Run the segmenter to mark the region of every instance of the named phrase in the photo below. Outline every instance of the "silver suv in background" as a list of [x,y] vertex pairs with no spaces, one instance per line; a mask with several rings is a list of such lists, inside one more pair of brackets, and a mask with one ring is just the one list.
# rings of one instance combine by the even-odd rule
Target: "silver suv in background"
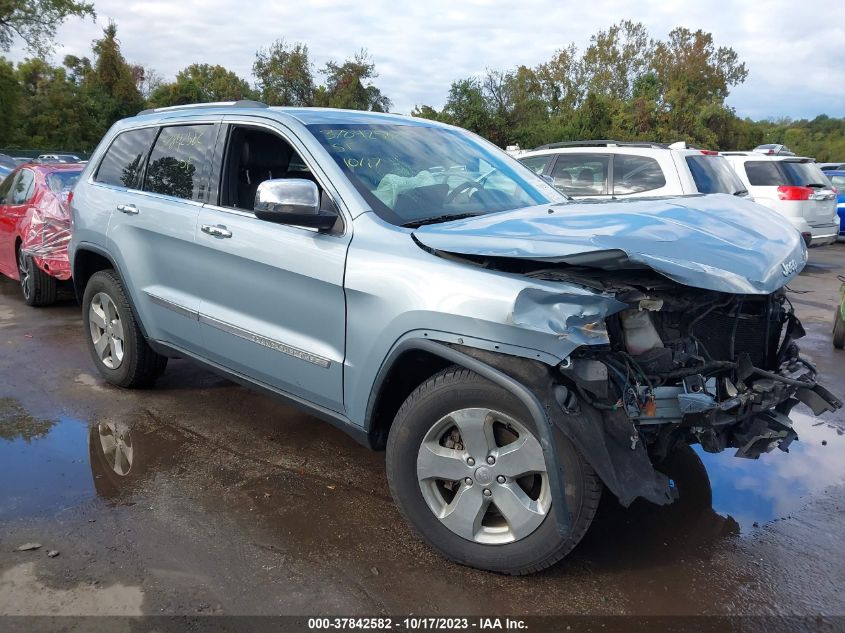
[[614,198],[722,193],[743,196],[747,194],[744,186],[718,152],[688,148],[685,143],[666,144],[602,140],[566,142],[550,144],[519,154],[518,159],[534,172],[547,178],[561,191],[574,198]]
[[756,202],[773,210],[785,217],[798,229],[808,246],[826,245],[835,242],[839,233],[839,220],[837,214],[837,194],[828,179],[812,158],[788,156],[769,156],[751,152],[724,152],[723,154],[751,194]]
[[590,526],[604,487],[627,507],[638,496],[660,505],[674,501],[674,487],[655,465],[694,442],[715,453],[731,446],[751,459],[797,438],[787,414],[800,399],[819,413],[842,405],[817,382],[816,369],[802,359],[795,342],[803,333],[783,290],[805,264],[807,249],[788,221],[746,200],[727,195],[574,203],[495,146],[464,130],[422,119],[385,114],[301,108],[270,108],[254,101],[148,111],[117,123],[101,141],[73,194],[71,260],[91,358],[106,381],[122,387],[149,387],[163,372],[170,357],[186,358],[315,413],[373,448],[386,449],[387,484],[402,515],[433,549],[462,564],[517,575],[541,570],[569,554]]

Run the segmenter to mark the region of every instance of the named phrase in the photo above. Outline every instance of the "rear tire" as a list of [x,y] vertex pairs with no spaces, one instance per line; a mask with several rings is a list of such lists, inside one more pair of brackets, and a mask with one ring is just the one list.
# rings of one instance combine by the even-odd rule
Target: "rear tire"
[[35,307],[43,307],[55,303],[57,295],[57,280],[39,268],[32,257],[18,249],[18,269],[22,295],[27,305]]
[[842,317],[842,307],[837,307],[837,308],[834,320],[833,335],[833,344],[835,348],[840,349],[845,348],[845,322]]
[[[549,567],[567,555],[581,540],[596,513],[603,486],[592,468],[561,433],[556,436],[564,471],[567,502],[571,520],[571,533],[563,538],[558,532],[545,471],[545,462],[530,415],[515,396],[471,371],[453,366],[440,372],[418,387],[402,405],[389,432],[386,465],[391,494],[402,516],[433,549],[457,563],[481,569],[516,575],[532,573]],[[442,467],[448,478],[436,477]],[[429,465],[429,450],[436,457]]]
[[105,380],[114,385],[127,388],[137,388],[150,387],[163,372],[169,359],[158,354],[149,346],[138,324],[119,277],[114,270],[103,270],[94,274],[87,283],[83,299],[83,312],[84,330],[89,350],[98,370]]

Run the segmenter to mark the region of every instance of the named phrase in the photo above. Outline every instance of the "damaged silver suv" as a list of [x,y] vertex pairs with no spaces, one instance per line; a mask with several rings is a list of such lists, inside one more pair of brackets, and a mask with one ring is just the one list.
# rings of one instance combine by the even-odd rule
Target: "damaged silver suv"
[[842,404],[817,383],[816,369],[800,357],[796,341],[804,333],[783,290],[807,260],[801,235],[782,217],[738,197],[719,195],[574,203],[491,144],[465,131],[434,122],[393,115],[329,110],[269,108],[253,101],[147,111],[114,125],[98,147],[73,194],[71,260],[92,358],[107,382],[124,387],[148,387],[164,372],[168,357],[187,358],[306,408],[374,448],[386,448],[389,486],[401,513],[426,542],[449,559],[471,566],[513,574],[531,573],[551,565],[571,552],[591,523],[603,488],[627,505],[638,497],[666,505],[675,497],[669,480],[654,468],[676,448],[699,442],[707,452],[734,448],[738,457],[753,458],[796,439],[788,414],[801,401],[819,414]]

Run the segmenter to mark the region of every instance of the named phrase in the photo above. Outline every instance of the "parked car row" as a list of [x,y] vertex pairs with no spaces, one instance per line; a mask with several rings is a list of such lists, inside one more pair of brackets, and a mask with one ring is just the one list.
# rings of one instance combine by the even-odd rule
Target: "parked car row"
[[[310,411],[374,449],[385,449],[388,487],[402,515],[432,548],[460,564],[512,574],[534,573],[562,559],[577,545],[593,521],[603,489],[627,506],[639,497],[660,505],[673,502],[678,491],[659,467],[670,455],[698,442],[711,453],[734,447],[740,457],[754,458],[797,439],[788,413],[799,400],[820,414],[843,404],[819,384],[816,367],[802,358],[796,342],[804,333],[784,290],[806,263],[807,247],[788,219],[753,202],[723,156],[688,148],[604,144],[568,148],[550,147],[526,159],[530,169],[473,134],[442,123],[387,114],[304,108],[273,108],[254,102],[154,109],[115,124],[85,166],[24,166],[2,185],[7,221],[2,244],[7,275],[20,276],[25,293],[32,262],[38,274],[57,271],[34,233],[51,236],[52,214],[32,223],[44,200],[64,201],[65,179],[77,179],[68,203],[72,219],[66,258],[82,308],[82,333],[96,368],[108,383],[124,388],[151,387],[174,357],[188,359]],[[633,199],[572,201],[545,179],[585,196]]]
[[750,198],[784,216],[798,229],[808,247],[834,243],[840,235],[845,239],[845,226],[841,225],[841,206],[837,202],[837,191],[829,180],[837,171],[822,172],[812,159],[799,157],[781,145],[763,145],[750,152],[720,152],[688,148],[683,142],[670,145],[653,143],[606,141],[554,143],[519,154],[518,159],[536,173],[549,179],[556,188],[575,198],[616,198],[721,193]]

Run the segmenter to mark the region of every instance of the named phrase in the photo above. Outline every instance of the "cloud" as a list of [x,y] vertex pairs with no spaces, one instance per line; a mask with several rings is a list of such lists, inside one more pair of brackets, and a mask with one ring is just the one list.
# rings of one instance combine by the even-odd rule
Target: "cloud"
[[[116,21],[124,55],[129,61],[150,66],[167,78],[194,61],[220,64],[250,79],[255,50],[279,38],[308,43],[317,69],[330,59],[341,60],[366,47],[373,56],[379,73],[378,86],[393,100],[396,111],[407,112],[420,103],[441,107],[452,80],[482,73],[486,68],[504,69],[523,64],[531,66],[549,59],[555,51],[573,41],[583,49],[591,34],[625,17],[645,23],[653,37],[663,38],[675,25],[712,32],[717,45],[732,46],[751,71],[746,83],[733,91],[728,101],[742,117],[812,117],[820,113],[845,117],[845,65],[838,61],[838,44],[845,40],[845,23],[833,16],[829,20],[793,0],[772,0],[762,5],[734,0],[713,3],[649,0],[634,3],[617,0],[598,0],[578,6],[568,3],[502,0],[470,0],[460,3],[438,0],[415,4],[377,0],[361,3],[324,0],[252,5],[222,0],[185,0],[181,2],[97,0],[98,22],[71,20],[59,29],[56,60],[67,54],[90,55],[90,45],[110,18]],[[10,55],[16,61],[26,56],[20,45]]]

